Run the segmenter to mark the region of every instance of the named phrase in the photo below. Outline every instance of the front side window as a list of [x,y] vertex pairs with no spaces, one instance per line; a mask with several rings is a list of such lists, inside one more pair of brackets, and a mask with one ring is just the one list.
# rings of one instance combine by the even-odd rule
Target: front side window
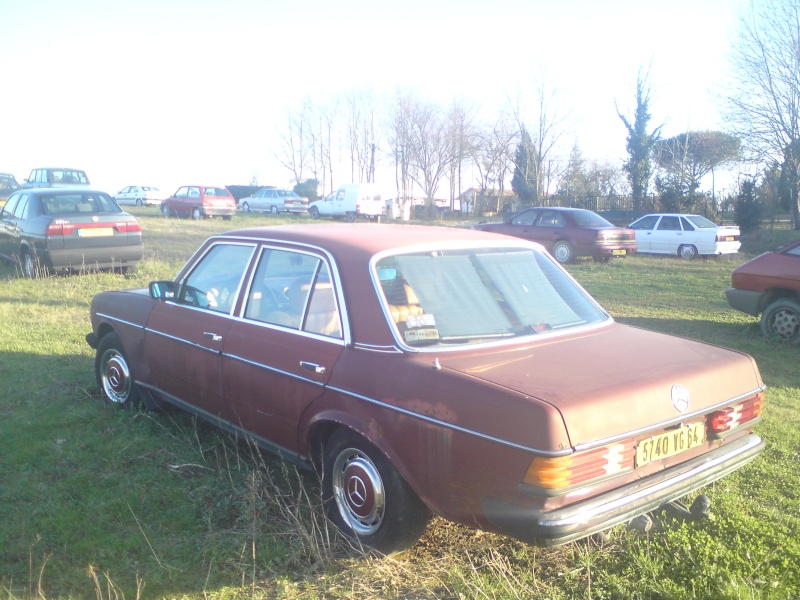
[[297,252],[273,249],[264,249],[254,276],[245,312],[245,318],[321,335],[341,339],[342,332],[340,315],[327,263],[317,256]]
[[565,330],[606,321],[610,317],[544,253],[526,248],[482,248],[478,249],[446,250],[397,255],[383,258],[376,263],[376,271],[388,313],[394,323],[398,336],[410,347],[433,346],[437,347],[466,345]]
[[658,215],[649,215],[636,221],[630,225],[630,229],[637,230],[652,230],[658,220]]
[[253,252],[253,245],[227,244],[216,244],[210,249],[197,264],[190,274],[179,285],[178,302],[223,313],[229,313],[233,307],[245,272]]

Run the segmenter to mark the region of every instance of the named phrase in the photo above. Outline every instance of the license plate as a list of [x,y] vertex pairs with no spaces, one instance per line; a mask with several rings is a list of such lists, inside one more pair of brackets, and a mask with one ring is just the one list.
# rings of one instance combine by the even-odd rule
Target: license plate
[[624,249],[618,249],[616,250],[612,250],[612,254],[616,256],[623,255],[623,256],[626,255],[626,250]]
[[734,241],[734,237],[730,236],[729,236],[725,238],[725,241]]
[[113,236],[113,228],[79,228],[78,233],[79,237],[92,237],[109,236]]
[[654,461],[667,458],[701,445],[705,442],[705,422],[698,422],[639,441],[636,450],[636,467],[640,467]]

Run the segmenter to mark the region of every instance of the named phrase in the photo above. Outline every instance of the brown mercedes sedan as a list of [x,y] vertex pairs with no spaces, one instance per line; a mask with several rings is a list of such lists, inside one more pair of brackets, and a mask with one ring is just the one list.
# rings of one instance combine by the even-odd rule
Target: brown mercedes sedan
[[319,470],[329,516],[345,533],[386,554],[415,544],[432,514],[537,544],[554,545],[578,539],[657,509],[740,468],[758,455],[765,445],[753,431],[764,407],[764,385],[754,360],[741,352],[617,324],[541,246],[511,237],[460,229],[369,224],[245,228],[209,238],[173,280],[152,282],[148,289],[103,292],[92,299],[90,345],[96,349],[96,378],[104,399],[119,405],[172,403],[307,468]]

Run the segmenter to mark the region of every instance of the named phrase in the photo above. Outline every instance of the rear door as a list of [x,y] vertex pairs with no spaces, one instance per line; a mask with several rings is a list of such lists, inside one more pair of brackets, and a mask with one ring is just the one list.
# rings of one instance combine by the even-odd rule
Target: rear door
[[225,340],[223,372],[226,401],[226,418],[277,447],[294,452],[298,447],[297,425],[304,410],[312,401],[321,395],[345,343],[344,327],[338,288],[331,279],[332,268],[326,257],[306,250],[267,247],[262,250],[242,311],[241,318],[234,321]]

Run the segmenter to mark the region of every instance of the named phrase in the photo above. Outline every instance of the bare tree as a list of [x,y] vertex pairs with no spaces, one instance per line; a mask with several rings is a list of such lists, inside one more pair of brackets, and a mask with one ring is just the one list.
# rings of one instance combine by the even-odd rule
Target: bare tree
[[418,100],[411,111],[409,148],[410,154],[410,178],[419,185],[424,194],[428,216],[432,218],[435,207],[435,194],[453,159],[447,120],[441,107],[430,101]]
[[535,90],[535,96],[531,104],[524,104],[533,108],[527,114],[519,99],[511,109],[518,124],[518,131],[527,130],[531,138],[531,156],[535,173],[536,186],[532,198],[533,205],[539,205],[542,197],[547,191],[545,184],[548,165],[551,161],[553,151],[564,133],[564,124],[567,116],[559,112],[557,104],[557,90],[548,83],[543,74],[534,82]]
[[791,175],[791,207],[794,229],[800,229],[800,136],[800,0],[760,0],[751,4],[750,12],[742,19],[737,40],[733,47],[731,58],[733,78],[728,99],[727,116],[732,125],[758,157],[765,161],[771,160],[785,165],[784,169]]
[[374,182],[375,160],[378,136],[377,123],[378,117],[377,102],[373,94],[365,91],[352,91],[345,95],[344,102],[346,117],[346,123],[345,127],[351,168],[351,182]]
[[410,208],[413,183],[411,177],[412,159],[412,124],[418,101],[409,93],[397,90],[395,97],[389,109],[386,121],[386,136],[389,147],[389,155],[395,167],[395,177],[397,188],[397,199],[398,207],[405,216]]
[[[497,212],[501,209],[500,200],[503,194],[506,175],[510,172],[513,161],[513,149],[518,137],[517,123],[513,122],[501,115],[491,128],[486,128],[481,135],[475,156],[474,163],[478,173],[478,194],[476,212],[482,212],[487,209]],[[487,205],[491,199],[492,206]]]
[[450,140],[452,160],[449,164],[449,170],[448,177],[450,185],[450,209],[454,208],[455,198],[461,194],[462,188],[462,169],[465,163],[474,157],[480,141],[480,133],[476,121],[476,111],[474,107],[470,107],[462,100],[454,100],[449,108],[448,119],[448,129]]
[[286,131],[281,138],[280,154],[275,154],[277,158],[285,168],[292,172],[295,185],[304,179],[307,158],[311,141],[310,123],[311,105],[309,100],[305,100],[298,111],[288,111]]

